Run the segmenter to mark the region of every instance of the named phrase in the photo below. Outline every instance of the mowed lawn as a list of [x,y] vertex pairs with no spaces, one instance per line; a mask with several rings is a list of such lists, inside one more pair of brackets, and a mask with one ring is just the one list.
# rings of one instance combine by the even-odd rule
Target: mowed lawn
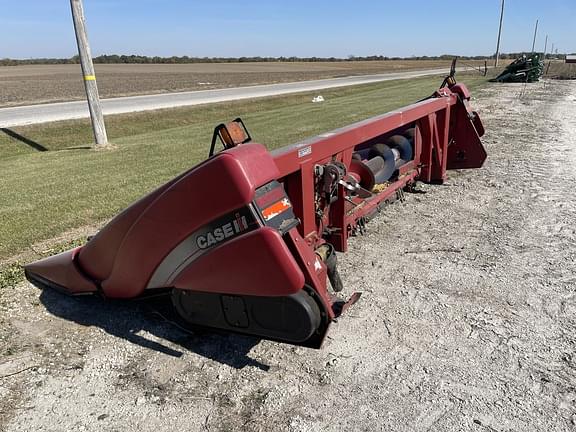
[[[440,83],[440,76],[410,80],[396,81],[256,100],[115,116],[106,118],[109,137],[117,148],[109,151],[95,151],[83,148],[91,144],[92,136],[88,121],[72,121],[17,128],[0,133],[0,260],[21,253],[36,243],[56,237],[71,229],[103,222],[138,198],[174,176],[206,158],[214,125],[242,116],[255,141],[265,144],[271,149],[407,105],[432,93]],[[473,90],[486,83],[486,78],[465,74],[459,78]],[[317,94],[322,94],[327,101],[314,105],[310,100]],[[213,187],[215,200],[223,185],[199,185],[199,187]],[[29,140],[28,144],[12,136],[14,132]],[[196,203],[203,206],[211,203]]]

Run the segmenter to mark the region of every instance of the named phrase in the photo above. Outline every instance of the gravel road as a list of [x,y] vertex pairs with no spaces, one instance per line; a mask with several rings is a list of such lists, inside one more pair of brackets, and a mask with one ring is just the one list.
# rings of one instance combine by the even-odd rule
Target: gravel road
[[363,298],[333,328],[322,350],[312,350],[234,336],[186,335],[148,314],[144,306],[65,298],[51,292],[41,293],[24,283],[3,293],[0,312],[0,341],[4,355],[0,364],[0,430],[8,431],[294,431],[576,431],[576,275],[576,147],[576,82],[538,82],[528,86],[514,84],[492,85],[477,93],[475,102],[486,124],[489,159],[482,170],[453,172],[444,186],[423,186],[426,195],[408,195],[405,202],[394,204],[369,225],[367,235],[353,239],[350,252],[340,257],[341,269],[347,293],[363,290]]

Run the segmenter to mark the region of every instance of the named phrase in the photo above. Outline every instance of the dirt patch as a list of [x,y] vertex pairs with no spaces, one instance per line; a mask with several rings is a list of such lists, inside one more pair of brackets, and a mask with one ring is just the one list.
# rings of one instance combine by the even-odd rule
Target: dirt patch
[[145,304],[101,302],[95,299],[69,299],[47,290],[41,294],[26,282],[1,293],[0,309],[2,354],[0,377],[0,429],[8,431],[139,431],[280,431],[375,430],[398,431],[571,431],[576,427],[576,288],[576,197],[576,150],[572,144],[576,126],[576,82],[541,82],[526,86],[522,84],[493,84],[478,93],[476,102],[486,124],[489,159],[482,170],[452,173],[444,186],[422,186],[427,195],[408,195],[406,202],[391,206],[368,226],[368,234],[353,240],[350,252],[340,257],[346,292],[364,291],[361,301],[333,327],[322,350],[311,350],[235,336],[189,335],[148,314]]
[[[404,60],[398,61],[321,62],[263,63],[226,63],[169,65],[165,64],[101,64],[95,65],[98,78],[98,86],[102,97],[112,97],[232,87],[331,78],[354,75],[370,74],[432,68],[449,67],[451,61],[433,60]],[[79,65],[30,65],[26,66],[0,67],[0,107],[83,99],[85,95]],[[483,66],[484,62],[468,61],[465,63]]]

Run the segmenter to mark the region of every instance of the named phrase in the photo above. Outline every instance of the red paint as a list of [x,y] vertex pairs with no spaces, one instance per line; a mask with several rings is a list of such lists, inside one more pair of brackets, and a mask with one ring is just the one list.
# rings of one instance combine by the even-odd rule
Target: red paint
[[61,289],[68,290],[70,294],[77,295],[95,292],[97,291],[97,286],[82,274],[76,263],[77,256],[80,248],[76,248],[35,262],[26,266],[26,272],[37,275],[50,282],[57,285]]
[[235,239],[213,250],[188,266],[174,281],[174,287],[183,289],[200,290],[206,292],[217,292],[234,295],[251,295],[284,296],[292,294],[300,290],[304,284],[304,277],[300,269],[282,238],[276,230],[268,227],[263,227]]
[[[253,203],[256,189],[276,179],[281,182],[292,204],[293,210],[300,223],[283,237],[271,227],[261,227],[214,247],[194,261],[182,263],[183,270],[174,279],[173,286],[184,289],[233,294],[272,296],[285,296],[296,292],[306,285],[315,291],[329,318],[337,316],[335,305],[338,299],[327,290],[326,267],[315,254],[315,249],[326,241],[331,242],[338,251],[346,251],[349,235],[398,191],[418,180],[429,182],[444,182],[447,169],[476,168],[482,166],[487,155],[480,141],[484,131],[480,118],[469,107],[469,92],[463,84],[439,90],[432,98],[386,114],[375,117],[270,153],[261,144],[243,144],[218,154],[162,186],[121,213],[80,251],[69,252],[26,266],[28,271],[64,287],[72,294],[95,291],[97,283],[107,297],[128,298],[141,295],[154,272],[168,254],[200,228],[224,215]],[[398,179],[368,198],[352,195],[341,185],[337,185],[337,199],[319,209],[315,166],[339,161],[360,180],[362,173],[350,168],[354,150],[367,147],[411,127],[415,128],[414,159],[400,167]],[[282,188],[260,198],[264,214],[285,210],[279,200]]]

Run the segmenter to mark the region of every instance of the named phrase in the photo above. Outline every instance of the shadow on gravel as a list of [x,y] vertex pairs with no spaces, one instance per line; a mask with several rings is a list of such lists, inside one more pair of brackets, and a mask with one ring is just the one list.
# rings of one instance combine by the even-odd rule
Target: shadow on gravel
[[172,348],[163,343],[150,339],[138,333],[145,332],[158,339],[162,339],[183,349],[237,369],[252,366],[265,371],[269,370],[269,366],[249,357],[249,351],[261,341],[248,336],[202,332],[191,333],[180,328],[169,320],[173,313],[169,296],[165,295],[144,300],[132,301],[105,300],[95,296],[85,297],[70,297],[46,288],[40,295],[40,300],[47,310],[54,315],[81,325],[99,327],[109,334],[146,348],[174,357],[180,357],[184,354],[182,350]]

